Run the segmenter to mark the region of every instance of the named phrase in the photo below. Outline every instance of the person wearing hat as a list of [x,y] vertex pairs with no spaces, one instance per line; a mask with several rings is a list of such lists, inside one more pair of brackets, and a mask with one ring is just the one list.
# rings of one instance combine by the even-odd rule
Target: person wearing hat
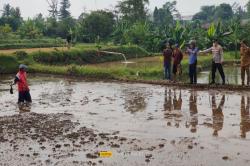
[[223,58],[223,49],[219,44],[217,39],[215,39],[213,43],[213,46],[210,48],[206,50],[199,52],[202,53],[212,53],[213,56],[212,61],[212,82],[209,84],[215,84],[215,78],[216,70],[218,69],[221,76],[223,82],[222,83],[224,86],[225,84],[225,76],[222,64],[223,64],[224,59]]
[[17,84],[18,88],[18,104],[25,103],[23,102],[29,103],[33,102],[32,101],[30,93],[30,91],[27,81],[27,76],[26,71],[28,67],[26,65],[22,64],[19,67],[19,71],[16,76],[13,83],[11,84],[13,85]]
[[193,40],[189,42],[189,46],[186,51],[186,52],[189,56],[189,70],[190,84],[197,84],[197,58],[199,51],[197,47],[196,46],[196,41]]

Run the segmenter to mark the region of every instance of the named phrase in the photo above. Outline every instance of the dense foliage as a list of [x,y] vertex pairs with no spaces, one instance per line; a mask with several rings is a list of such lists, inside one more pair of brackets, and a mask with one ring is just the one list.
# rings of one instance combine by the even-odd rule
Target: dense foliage
[[23,19],[19,7],[15,8],[8,4],[4,5],[2,14],[0,18],[0,40],[7,39],[13,40],[28,39],[55,38],[65,38],[70,34],[74,42],[97,43],[103,42],[112,43],[116,45],[123,44],[136,44],[152,52],[160,52],[165,41],[170,40],[176,43],[183,47],[192,39],[197,40],[199,48],[205,48],[210,45],[213,39],[218,38],[223,46],[229,50],[233,50],[237,49],[239,45],[239,41],[243,39],[250,40],[250,24],[247,19],[250,17],[250,2],[246,4],[246,10],[237,4],[230,5],[225,3],[215,6],[205,6],[201,7],[201,11],[195,14],[192,20],[183,20],[176,7],[177,1],[168,1],[161,7],[156,7],[154,11],[148,11],[149,0],[121,0],[113,11],[101,10],[93,11],[88,13],[84,12],[77,18],[72,17],[70,11],[70,0],[47,0],[49,8],[49,17],[45,18],[42,14],[38,14],[35,18]]

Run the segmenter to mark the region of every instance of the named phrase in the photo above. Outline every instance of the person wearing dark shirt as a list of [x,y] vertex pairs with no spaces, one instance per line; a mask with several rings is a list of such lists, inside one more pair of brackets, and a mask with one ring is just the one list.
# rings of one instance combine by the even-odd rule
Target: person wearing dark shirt
[[166,50],[165,48],[163,52],[164,60],[164,67],[165,79],[170,80],[171,80],[171,68],[172,60],[173,52],[171,47],[169,43],[166,44]]

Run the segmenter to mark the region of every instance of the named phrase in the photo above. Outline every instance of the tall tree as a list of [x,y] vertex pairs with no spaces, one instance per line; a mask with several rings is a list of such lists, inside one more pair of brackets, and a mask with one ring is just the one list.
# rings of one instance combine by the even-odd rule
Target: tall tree
[[49,10],[48,10],[50,15],[53,19],[57,19],[58,13],[58,0],[47,0],[47,2],[49,6]]
[[41,32],[44,34],[45,34],[46,27],[45,23],[45,19],[44,19],[42,14],[41,13],[39,14],[35,17],[34,18],[33,20],[35,25],[39,30]]
[[248,17],[250,17],[250,0],[249,0],[247,4],[246,3],[247,13]]
[[222,20],[228,20],[232,18],[234,14],[233,11],[232,6],[229,4],[224,3],[220,4],[220,5],[216,7],[215,16],[215,20],[221,19]]
[[80,20],[81,24],[82,30],[81,30],[84,36],[88,37],[91,42],[96,41],[94,40],[98,38],[106,40],[111,34],[113,32],[115,23],[114,14],[111,12],[100,10],[98,11],[94,11],[87,15],[83,18]]
[[22,25],[19,29],[18,32],[22,39],[23,38],[34,39],[40,37],[41,37],[42,33],[36,25],[34,21],[30,19],[29,19],[25,21],[24,21]]
[[60,4],[61,4],[59,15],[61,20],[65,19],[71,16],[69,9],[71,5],[69,0],[62,0]]
[[155,9],[153,14],[154,22],[156,25],[162,28],[166,27],[164,26],[172,25],[174,20],[174,16],[178,15],[178,10],[177,12],[176,6],[177,2],[175,1],[171,2],[166,2],[163,6],[163,7],[158,9],[157,6]]
[[210,22],[214,20],[215,11],[216,7],[213,5],[211,6],[203,6],[201,7],[201,11],[197,13],[193,16],[193,20],[198,20],[208,22]]
[[21,15],[20,8],[14,8],[9,5],[9,4],[5,4],[3,10],[3,14],[1,18],[0,19],[0,25],[4,25],[7,24],[11,26],[12,30],[16,31],[21,25],[22,23],[22,19]]
[[228,20],[233,17],[234,13],[231,5],[229,4],[223,3],[218,6],[205,6],[201,7],[201,11],[197,13],[193,16],[193,20],[199,20],[205,22],[211,22],[221,20],[223,21]]
[[123,0],[118,3],[117,7],[122,16],[123,19],[130,22],[130,23],[134,23],[138,21],[145,21],[147,16],[147,11],[146,6],[149,2],[149,0]]
[[10,4],[5,4],[3,8],[3,12],[2,16],[5,17],[10,17],[11,13],[11,8]]

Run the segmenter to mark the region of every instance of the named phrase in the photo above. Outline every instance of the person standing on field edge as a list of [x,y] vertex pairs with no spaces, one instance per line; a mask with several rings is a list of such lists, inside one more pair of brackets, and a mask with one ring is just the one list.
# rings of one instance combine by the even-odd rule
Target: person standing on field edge
[[178,44],[176,44],[174,49],[173,52],[173,59],[174,57],[173,64],[173,74],[174,76],[173,80],[176,81],[176,76],[177,74],[181,75],[182,74],[181,63],[181,62],[183,58],[183,54],[181,50],[182,49],[180,49]]
[[242,84],[244,87],[245,83],[245,73],[247,76],[247,84],[249,87],[250,79],[250,74],[249,70],[250,62],[250,49],[247,45],[245,40],[244,40],[242,41],[241,42],[240,52],[241,58],[241,74]]
[[212,62],[212,82],[209,83],[211,84],[215,84],[215,80],[216,70],[218,69],[222,79],[222,84],[225,85],[225,76],[222,64],[223,64],[224,59],[223,58],[223,49],[219,44],[217,39],[215,39],[213,43],[213,46],[210,48],[206,50],[200,52],[203,53],[212,53],[213,57]]
[[166,47],[163,52],[164,60],[164,69],[165,79],[170,80],[171,80],[171,69],[172,59],[173,53],[170,43],[168,43],[167,42]]
[[196,46],[196,41],[190,41],[189,47],[187,48],[186,52],[189,56],[189,70],[190,84],[197,84],[197,56],[199,51],[197,47]]
[[19,71],[16,76],[13,83],[11,84],[13,85],[17,84],[18,88],[18,104],[23,104],[25,101],[27,104],[32,102],[31,95],[30,96],[30,91],[27,81],[27,76],[26,71],[28,67],[25,65],[21,64],[19,67]]

